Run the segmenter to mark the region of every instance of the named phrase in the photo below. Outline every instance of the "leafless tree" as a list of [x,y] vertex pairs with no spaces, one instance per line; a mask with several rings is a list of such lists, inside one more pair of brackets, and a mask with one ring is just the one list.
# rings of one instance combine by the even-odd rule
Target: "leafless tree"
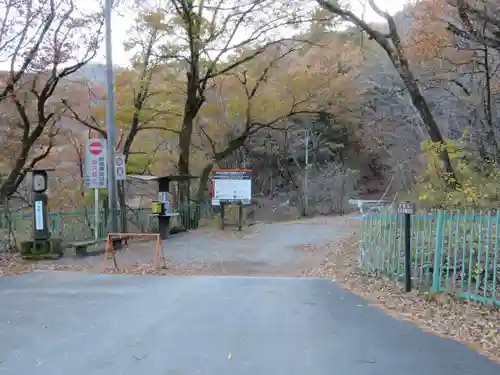
[[83,11],[71,0],[3,0],[0,6],[3,15],[0,20],[0,57],[8,69],[1,74],[0,95],[0,103],[2,116],[3,166],[6,176],[0,187],[0,198],[8,197],[15,193],[28,171],[49,155],[59,132],[59,124],[64,111],[60,100],[68,94],[64,79],[78,71],[96,55],[101,35],[102,21],[101,11]]

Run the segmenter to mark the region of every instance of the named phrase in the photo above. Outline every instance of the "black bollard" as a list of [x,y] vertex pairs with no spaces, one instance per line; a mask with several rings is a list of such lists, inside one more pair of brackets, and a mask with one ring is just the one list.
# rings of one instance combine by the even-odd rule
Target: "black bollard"
[[412,288],[411,279],[411,217],[414,213],[415,209],[415,205],[409,202],[405,202],[398,205],[398,212],[404,214],[404,224],[405,262],[404,266],[405,272],[405,292],[411,292]]

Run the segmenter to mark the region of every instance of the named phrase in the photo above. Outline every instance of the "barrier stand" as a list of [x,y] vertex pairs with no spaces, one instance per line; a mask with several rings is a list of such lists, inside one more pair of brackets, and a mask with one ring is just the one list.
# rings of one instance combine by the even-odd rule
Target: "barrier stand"
[[[104,259],[104,271],[112,270],[117,271],[119,271],[119,269],[116,258],[116,251],[115,247],[113,243],[112,236],[111,234],[108,234],[108,237]],[[111,258],[113,262],[113,267],[108,267],[108,262],[110,258],[110,254],[111,254]]]
[[162,268],[166,268],[166,261],[162,245],[162,242],[159,234],[151,233],[109,233],[108,238],[105,255],[105,262],[104,271],[111,269],[113,268],[107,267],[110,253],[113,261],[114,270],[119,271],[119,270],[116,258],[116,250],[114,244],[114,239],[122,239],[151,237],[156,239],[155,255],[153,263],[153,267],[148,270],[152,271],[156,271],[159,267],[160,263],[162,263]]

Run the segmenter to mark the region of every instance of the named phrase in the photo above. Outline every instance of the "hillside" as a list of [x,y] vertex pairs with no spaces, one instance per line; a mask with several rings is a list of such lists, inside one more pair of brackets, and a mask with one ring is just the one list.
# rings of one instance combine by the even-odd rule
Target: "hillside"
[[84,66],[79,70],[67,78],[74,80],[85,80],[89,82],[94,85],[105,85],[106,81],[106,68],[104,64],[90,62]]
[[[179,187],[179,198],[207,199],[210,191],[210,176],[214,168],[249,167],[254,171],[254,191],[256,197],[274,202],[272,207],[286,205],[305,206],[304,197],[308,197],[311,209],[321,213],[344,212],[348,198],[353,195],[374,198],[403,196],[420,197],[424,205],[478,203],[497,200],[496,186],[487,176],[496,174],[500,156],[499,110],[500,92],[498,47],[489,39],[496,38],[492,24],[484,40],[466,33],[452,5],[428,0],[408,7],[394,16],[386,15],[388,22],[369,25],[333,3],[316,13],[315,20],[298,29],[295,38],[280,39],[277,33],[221,51],[218,58],[193,49],[195,35],[164,45],[168,33],[159,20],[139,19],[137,29],[130,35],[139,51],[133,68],[115,71],[116,125],[123,132],[120,147],[129,157],[131,168],[138,172],[191,174],[199,177],[199,181]],[[105,69],[102,64],[90,63],[58,82],[45,112],[56,106],[57,126],[61,131],[54,143],[54,152],[39,165],[55,167],[60,181],[71,175],[78,186],[79,170],[75,161],[89,126],[104,126]],[[262,19],[277,23],[276,15],[259,8],[247,22],[257,32],[264,26]],[[205,42],[203,49],[215,51],[226,43],[226,34],[213,33]],[[19,108],[9,105],[4,97],[4,124],[12,120]],[[30,79],[28,74],[17,83],[19,92],[40,101],[38,96],[22,85]],[[30,158],[50,135],[43,131],[32,145]],[[185,16],[183,26],[196,28],[194,18]],[[31,125],[37,124],[36,116],[30,112]],[[470,9],[470,18],[481,17]],[[18,147],[9,146],[13,157]],[[165,55],[165,47],[173,52]]]

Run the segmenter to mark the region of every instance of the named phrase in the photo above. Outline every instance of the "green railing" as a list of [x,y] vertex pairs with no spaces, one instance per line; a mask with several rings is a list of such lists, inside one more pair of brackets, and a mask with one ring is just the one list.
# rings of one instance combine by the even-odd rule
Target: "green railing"
[[[66,242],[93,239],[95,235],[94,229],[96,225],[94,209],[91,207],[87,209],[61,212],[49,212],[48,216],[49,228],[53,236],[61,238]],[[172,211],[180,214],[172,219],[172,225],[188,230],[197,228],[204,219],[212,217],[213,213],[211,204],[205,204],[180,205]],[[30,237],[32,230],[32,213],[28,211],[21,211],[8,214],[0,213],[0,232],[7,233],[9,227],[18,240],[24,240]],[[126,209],[127,232],[144,233],[153,233],[158,232],[158,222],[156,217],[151,214],[151,209]],[[98,236],[101,238],[107,235],[109,226],[111,213],[107,210],[102,209],[99,213],[98,222]],[[121,225],[121,209],[114,213],[117,217],[119,225]]]
[[[431,214],[418,214],[412,216],[411,235],[411,248],[412,282],[418,287],[436,292],[449,292],[467,299],[500,306],[500,253],[499,249],[500,211],[477,214],[473,212],[456,212],[438,211]],[[402,216],[389,212],[363,214],[360,247],[362,268],[398,280],[404,279],[404,245]]]

